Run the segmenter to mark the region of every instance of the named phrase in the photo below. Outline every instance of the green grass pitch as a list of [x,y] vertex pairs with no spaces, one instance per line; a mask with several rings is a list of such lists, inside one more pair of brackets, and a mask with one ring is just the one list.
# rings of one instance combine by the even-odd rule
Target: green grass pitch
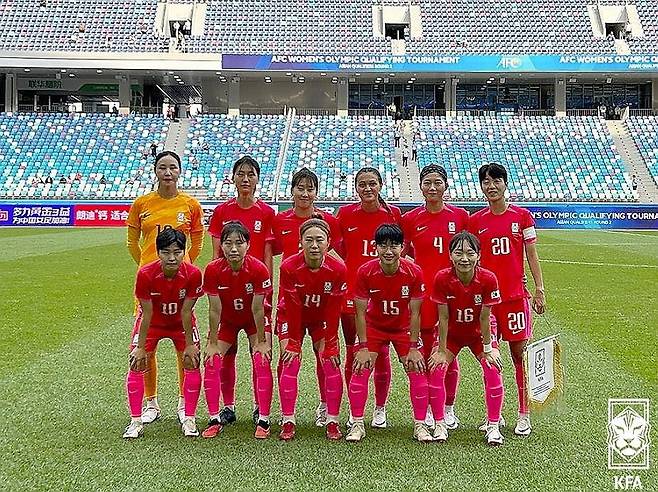
[[[238,421],[215,440],[184,439],[175,418],[177,391],[173,350],[169,341],[159,346],[161,420],[147,427],[144,438],[126,443],[120,436],[128,420],[123,384],[132,318],[132,284],[135,267],[126,250],[123,229],[1,229],[0,236],[5,252],[0,258],[0,319],[0,386],[2,429],[1,438],[0,487],[4,490],[225,490],[614,490],[613,475],[627,473],[607,471],[607,398],[652,398],[651,470],[631,472],[640,476],[645,490],[658,490],[658,409],[655,405],[658,392],[658,232],[541,231],[539,250],[543,263],[549,310],[546,319],[536,321],[535,338],[560,332],[565,352],[566,396],[559,406],[533,419],[534,432],[528,439],[516,438],[508,426],[503,432],[507,440],[502,448],[487,448],[476,428],[484,413],[481,372],[470,353],[461,353],[462,379],[456,408],[463,424],[444,445],[421,445],[413,441],[406,379],[397,363],[388,410],[390,425],[387,430],[369,430],[363,443],[327,442],[312,420],[317,397],[313,360],[307,349],[300,379],[297,438],[288,444],[277,441],[276,434],[265,442],[255,442],[250,421],[251,379],[244,337],[241,341],[238,381]],[[508,422],[514,423],[517,399],[511,362],[505,348],[506,405],[503,412]],[[197,309],[205,333],[207,304],[203,299]],[[203,429],[206,416],[202,395],[198,422]],[[200,264],[206,266],[210,249],[207,243]],[[278,412],[276,396],[273,414]]]

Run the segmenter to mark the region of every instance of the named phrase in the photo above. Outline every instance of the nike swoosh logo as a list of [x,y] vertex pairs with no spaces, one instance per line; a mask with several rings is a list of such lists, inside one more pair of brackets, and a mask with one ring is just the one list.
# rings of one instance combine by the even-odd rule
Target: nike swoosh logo
[[369,293],[372,293],[370,294],[380,292],[380,289],[373,289],[369,290]]
[[417,227],[417,231],[419,232],[424,230],[427,229],[428,226],[420,226],[422,227]]
[[158,292],[151,292],[150,295],[153,296],[157,296],[162,295]]
[[220,290],[225,290],[230,288],[227,286],[218,286],[217,289]]
[[478,234],[481,234],[487,231],[489,229],[487,228],[479,230],[478,229]]
[[348,227],[347,231],[350,232],[352,232],[358,229],[358,227]]
[[228,221],[224,221],[223,220],[222,225],[225,225],[233,221],[231,220],[226,220]]
[[453,296],[446,296],[446,299],[454,299],[457,297]]
[[292,232],[293,231],[289,231],[290,230],[286,231],[282,231],[281,233],[282,235],[286,235]]
[[297,288],[302,288],[306,286],[303,284],[294,284],[294,287]]

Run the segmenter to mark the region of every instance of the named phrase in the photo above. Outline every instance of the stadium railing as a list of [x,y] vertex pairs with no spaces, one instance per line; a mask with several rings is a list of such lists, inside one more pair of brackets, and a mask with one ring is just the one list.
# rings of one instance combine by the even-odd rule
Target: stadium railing
[[348,116],[363,116],[365,115],[370,116],[387,116],[387,109],[348,109]]
[[287,109],[286,105],[282,107],[270,108],[241,108],[240,113],[244,115],[282,115],[286,114]]
[[446,110],[444,109],[417,109],[416,112],[416,116],[446,116]]
[[567,109],[566,113],[568,117],[569,116],[577,116],[584,117],[596,116],[600,115],[598,109]]
[[658,109],[632,109],[632,107],[629,111],[629,116],[658,116]]
[[327,116],[336,115],[336,110],[330,109],[321,109],[304,108],[295,110],[298,116]]

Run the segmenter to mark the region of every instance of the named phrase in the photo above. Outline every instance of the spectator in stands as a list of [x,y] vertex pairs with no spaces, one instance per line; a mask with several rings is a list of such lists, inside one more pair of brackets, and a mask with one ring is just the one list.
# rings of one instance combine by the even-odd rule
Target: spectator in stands
[[63,176],[59,179],[59,183],[62,184],[67,184],[68,182],[67,178]]
[[157,155],[158,145],[156,142],[153,142],[150,146],[150,153],[152,157],[155,157]]
[[408,167],[409,149],[407,145],[406,144],[404,148],[402,151],[402,163],[403,167]]
[[209,145],[208,143],[204,141],[204,143],[202,145],[202,150],[205,152],[209,152]]
[[45,183],[48,184],[52,184],[53,182],[53,178],[51,176],[47,176],[45,179]]
[[189,19],[187,20],[186,20],[183,26],[183,34],[186,36],[190,36],[191,34],[191,23]]
[[193,170],[198,170],[199,168],[199,162],[196,156],[191,156],[190,160],[191,166]]
[[340,182],[346,182],[347,180],[347,174],[346,176],[345,172],[341,172],[340,177]]
[[104,175],[102,175],[99,181],[100,184],[107,184],[107,181]]
[[40,0],[40,7],[46,7],[47,5],[47,1],[45,0]]
[[223,181],[223,185],[229,185],[231,184],[231,180],[229,176],[227,175],[225,175]]
[[73,181],[76,182],[80,182],[82,178],[82,174],[79,172],[77,172],[74,177]]
[[80,33],[84,33],[86,30],[86,26],[84,22],[80,22],[80,23],[78,27]]
[[112,114],[115,116],[117,116],[119,115],[119,111],[117,106],[113,106],[112,110]]
[[632,187],[633,191],[637,191],[638,187],[637,177],[634,173],[632,176],[631,182],[632,180]]
[[400,140],[401,136],[401,130],[398,128],[396,128],[394,136],[394,144],[396,148],[399,147]]

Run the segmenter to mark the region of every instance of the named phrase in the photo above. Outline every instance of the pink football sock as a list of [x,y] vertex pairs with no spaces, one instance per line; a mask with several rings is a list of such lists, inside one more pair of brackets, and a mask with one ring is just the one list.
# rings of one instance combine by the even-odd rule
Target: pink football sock
[[141,417],[142,411],[142,401],[144,397],[144,377],[143,372],[140,372],[129,370],[126,379],[126,390],[131,417],[136,418]]
[[291,362],[287,364],[283,363],[279,387],[279,393],[281,412],[284,417],[291,417],[295,415],[295,410],[298,394],[298,378],[301,362],[299,357],[295,357]]
[[424,421],[428,406],[428,383],[426,374],[423,372],[414,372],[416,371],[407,373],[409,379],[410,391],[410,397],[415,421]]
[[445,378],[447,369],[445,365],[441,365],[428,373],[428,387],[429,401],[434,419],[437,421],[444,419],[444,413],[446,398]]
[[517,362],[513,360],[515,369],[515,376],[517,387],[518,392],[519,410],[519,414],[529,414],[527,399],[526,400],[525,381],[525,377],[523,363],[522,361]]
[[261,353],[257,352],[252,356],[252,363],[257,381],[257,399],[260,417],[269,417],[271,408],[273,389],[273,377],[270,363]]
[[356,349],[355,345],[346,345],[346,358],[344,371],[345,375],[345,383],[349,390],[349,386],[351,381],[353,370],[354,357]]
[[390,356],[390,349],[388,344],[386,344],[381,349],[375,363],[374,374],[375,402],[375,406],[382,407],[386,405],[389,394],[391,383],[391,374],[392,372]]
[[201,374],[200,369],[184,369],[184,380],[183,384],[184,394],[185,417],[195,417],[201,388]]
[[[218,415],[220,410],[219,408],[220,394],[220,373],[222,362],[220,355],[216,355],[211,362],[210,360],[205,364],[204,379],[204,384],[205,394],[209,415]],[[210,364],[212,361],[212,367]]]
[[325,380],[326,394],[327,416],[336,417],[339,415],[343,393],[343,383],[341,373],[339,367],[334,367],[333,363],[329,360],[325,360],[323,363],[323,372]]
[[223,402],[225,406],[235,404],[236,369],[236,355],[230,352],[224,355],[220,371],[221,391],[223,398]]
[[457,357],[455,357],[452,362],[448,365],[445,377],[446,405],[454,405],[459,384],[460,372],[460,368]]
[[356,419],[363,419],[368,396],[368,383],[372,369],[364,369],[359,373],[354,373],[350,382],[348,390],[348,397],[352,416]]
[[485,389],[485,396],[487,411],[487,417],[489,422],[499,422],[503,404],[504,392],[503,382],[501,373],[495,366],[491,365],[483,358],[480,362],[483,369],[483,373]]
[[315,357],[316,361],[316,375],[318,383],[319,393],[321,402],[326,402],[326,395],[325,376],[323,368],[323,363],[319,352],[314,350]]

